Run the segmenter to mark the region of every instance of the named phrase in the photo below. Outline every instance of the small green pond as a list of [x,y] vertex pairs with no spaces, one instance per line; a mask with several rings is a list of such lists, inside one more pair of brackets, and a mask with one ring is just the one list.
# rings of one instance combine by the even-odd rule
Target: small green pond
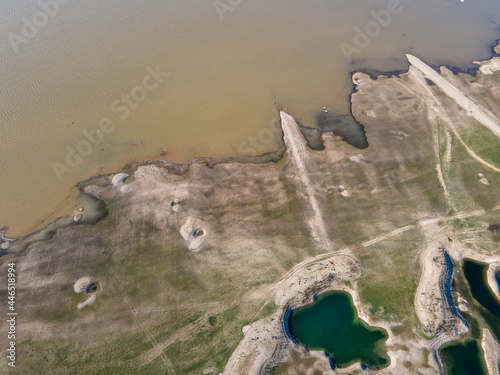
[[457,343],[446,346],[441,349],[441,357],[445,365],[445,373],[448,375],[488,375],[482,361],[482,353],[476,340],[470,340],[463,343]]
[[333,360],[335,367],[346,367],[355,362],[360,362],[372,370],[376,370],[386,367],[390,364],[390,360],[385,351],[384,344],[388,337],[387,332],[380,328],[372,328],[358,317],[351,296],[344,292],[330,292],[321,296],[312,304],[293,310],[290,317],[290,333],[297,341],[308,349],[325,351]]
[[478,311],[490,328],[497,339],[500,339],[500,303],[490,288],[487,282],[487,274],[488,264],[477,262],[466,258],[463,263],[463,271],[471,292],[472,296],[480,306],[478,307]]

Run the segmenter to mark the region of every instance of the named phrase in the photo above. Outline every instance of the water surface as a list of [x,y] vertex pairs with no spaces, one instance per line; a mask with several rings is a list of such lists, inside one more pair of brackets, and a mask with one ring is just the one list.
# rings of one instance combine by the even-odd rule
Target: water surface
[[323,350],[332,358],[335,367],[345,367],[355,362],[359,362],[374,370],[386,367],[390,364],[390,360],[385,351],[384,344],[388,337],[386,331],[380,328],[374,328],[369,326],[358,317],[352,299],[348,293],[342,292],[330,292],[321,296],[312,304],[293,311],[290,318],[290,331],[292,335],[299,343],[312,350]]

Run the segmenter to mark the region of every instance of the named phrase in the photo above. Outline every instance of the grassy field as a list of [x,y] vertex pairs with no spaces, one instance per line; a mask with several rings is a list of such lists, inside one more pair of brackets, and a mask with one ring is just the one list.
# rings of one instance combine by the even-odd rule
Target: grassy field
[[385,320],[395,322],[403,322],[404,332],[410,333],[416,322],[413,305],[414,296],[418,285],[420,274],[420,261],[418,256],[420,248],[425,244],[425,239],[418,229],[414,229],[403,234],[381,242],[361,250],[357,250],[355,254],[364,270],[364,277],[358,281],[362,302],[370,306],[370,310],[372,317],[378,320]]
[[465,130],[461,136],[463,140],[476,154],[489,163],[500,169],[500,138],[494,134],[491,130],[479,123],[475,122]]

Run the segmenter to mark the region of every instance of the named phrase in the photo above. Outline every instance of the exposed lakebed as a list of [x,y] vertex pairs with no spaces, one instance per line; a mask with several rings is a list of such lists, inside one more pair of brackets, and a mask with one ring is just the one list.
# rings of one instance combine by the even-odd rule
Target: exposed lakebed
[[336,367],[346,367],[356,362],[360,362],[371,369],[376,370],[386,367],[390,364],[390,360],[385,351],[384,344],[388,337],[387,332],[383,329],[370,327],[358,317],[352,299],[348,293],[335,291],[327,293],[321,296],[312,304],[293,310],[290,317],[290,333],[297,341],[308,349],[325,351],[332,359],[332,364]]

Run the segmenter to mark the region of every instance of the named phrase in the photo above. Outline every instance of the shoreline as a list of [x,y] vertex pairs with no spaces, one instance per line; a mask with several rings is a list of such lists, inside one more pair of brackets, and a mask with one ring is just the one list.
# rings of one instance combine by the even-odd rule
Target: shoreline
[[[265,164],[281,160],[285,154],[286,148],[282,137],[283,146],[276,151],[254,156],[241,156],[222,158],[196,158],[191,161],[186,163],[164,160],[141,161],[135,160],[126,164],[119,172],[97,175],[81,181],[76,186],[80,195],[83,197],[95,200],[97,205],[101,207],[101,211],[95,220],[84,220],[76,222],[73,220],[71,215],[63,215],[58,217],[43,227],[23,236],[13,237],[6,235],[8,231],[8,225],[0,229],[0,245],[4,243],[9,243],[8,248],[0,250],[0,257],[10,254],[17,254],[27,249],[31,244],[52,239],[58,229],[59,230],[77,225],[94,225],[108,216],[108,209],[103,200],[90,193],[85,191],[85,188],[92,185],[98,185],[109,184],[113,176],[123,172],[132,175],[141,167],[146,166],[153,165],[164,169],[170,173],[181,176],[188,172],[192,165],[203,164],[211,168],[221,164]],[[85,218],[87,215],[81,215]]]
[[[241,156],[236,155],[220,158],[198,157],[184,163],[179,162],[164,160],[160,158],[152,160],[142,161],[134,159],[125,163],[123,167],[114,172],[96,175],[83,179],[70,189],[77,188],[82,184],[105,176],[111,176],[118,173],[124,172],[128,173],[133,172],[141,165],[153,165],[162,164],[184,166],[188,166],[195,163],[204,162],[211,168],[217,164],[232,163],[253,163],[258,164],[270,162],[275,162],[281,159],[286,151],[282,135],[281,139],[282,145],[280,149],[257,155]],[[352,70],[348,72],[352,82],[354,74],[361,73],[366,74],[373,80],[377,79],[379,76],[390,77],[408,73],[411,65],[410,63],[407,70],[383,71],[372,69],[364,69]],[[462,73],[469,74],[474,76],[480,71],[480,67],[477,61],[472,61],[473,67],[466,69],[446,64],[438,66],[430,64],[426,64],[438,73],[441,67],[445,67],[455,74]],[[30,232],[26,233],[25,232],[13,237],[6,236],[7,241],[13,240],[24,239],[34,236],[45,230],[56,222],[70,216],[62,214],[51,220],[49,223]],[[488,57],[480,62],[484,62],[496,57],[500,57],[500,38],[489,44],[490,53]],[[364,123],[358,122],[352,111],[352,101],[349,106],[349,115],[365,129]],[[300,118],[290,113],[295,119],[301,130],[310,128],[300,123]],[[324,134],[332,133],[332,131],[327,131],[323,132],[319,129],[311,128],[320,132],[318,137],[322,138]],[[356,92],[356,84],[353,84],[349,97]],[[8,223],[0,223],[3,227],[5,233],[9,227]],[[276,109],[277,115],[284,108],[276,104]],[[42,218],[42,223],[53,215],[48,215]],[[5,254],[0,249],[0,257]],[[57,229],[66,227],[62,226]],[[341,117],[346,115],[338,115]]]

